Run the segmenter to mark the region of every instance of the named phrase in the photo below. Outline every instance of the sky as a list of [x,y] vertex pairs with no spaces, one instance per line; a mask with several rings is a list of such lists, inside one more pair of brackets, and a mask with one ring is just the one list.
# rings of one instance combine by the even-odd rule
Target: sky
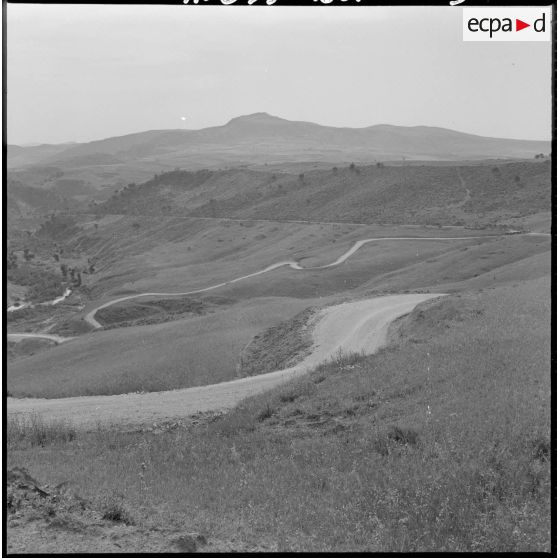
[[331,126],[363,127],[378,124],[438,126],[491,137],[547,140],[551,138],[551,42],[462,42],[462,7],[385,7],[317,5],[305,7],[281,6],[280,1],[273,5],[206,5],[152,6],[7,4],[7,104],[8,144],[81,142],[153,129],[195,129],[221,125],[240,115],[263,112],[291,120],[303,120]]

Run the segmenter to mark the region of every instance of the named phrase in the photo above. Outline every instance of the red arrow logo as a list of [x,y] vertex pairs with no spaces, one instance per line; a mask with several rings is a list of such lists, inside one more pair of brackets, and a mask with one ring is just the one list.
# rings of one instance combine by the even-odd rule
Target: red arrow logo
[[516,18],[516,31],[519,31],[524,29],[531,26],[527,23],[521,20]]

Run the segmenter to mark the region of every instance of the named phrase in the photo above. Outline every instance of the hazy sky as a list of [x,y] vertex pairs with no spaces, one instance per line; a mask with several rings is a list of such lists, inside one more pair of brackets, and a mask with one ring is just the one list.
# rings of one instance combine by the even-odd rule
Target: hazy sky
[[326,125],[360,127],[378,123],[439,126],[489,136],[534,139],[551,139],[551,43],[475,43],[462,41],[462,7],[367,7],[354,4],[341,7],[315,5],[311,7],[268,6],[259,4],[250,6],[221,6],[7,5],[8,143],[86,141],[151,129],[182,128],[194,129],[223,124],[235,116],[262,111],[288,119],[310,121]]

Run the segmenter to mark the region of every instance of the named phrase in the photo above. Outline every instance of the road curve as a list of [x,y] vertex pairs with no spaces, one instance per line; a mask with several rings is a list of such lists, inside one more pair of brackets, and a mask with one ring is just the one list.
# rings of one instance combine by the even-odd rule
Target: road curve
[[271,265],[259,271],[211,286],[200,289],[185,292],[173,293],[150,292],[130,295],[109,301],[95,308],[84,316],[84,320],[97,329],[102,328],[102,326],[95,318],[96,313],[100,310],[121,302],[141,297],[152,296],[186,296],[206,292],[272,271],[280,267],[287,266],[298,271],[325,269],[340,265],[364,245],[372,242],[402,240],[425,241],[456,240],[469,240],[499,237],[504,235],[485,235],[481,236],[449,237],[381,237],[365,239],[357,241],[349,249],[333,262],[322,266],[308,267],[303,267],[297,262],[293,260],[286,260]]
[[7,333],[8,340],[18,341],[29,338],[40,338],[52,341],[56,343],[61,343],[72,339],[75,337],[64,337],[56,335],[51,334],[37,333]]
[[93,427],[99,423],[110,424],[142,424],[189,416],[200,411],[213,411],[231,408],[244,398],[269,389],[303,373],[336,355],[339,351],[372,353],[386,343],[388,326],[395,319],[409,312],[418,304],[428,299],[444,296],[440,294],[402,294],[355,301],[328,307],[322,310],[313,332],[314,344],[312,352],[299,364],[288,369],[212,385],[162,392],[128,394],[108,396],[90,396],[53,399],[22,399],[8,398],[7,403],[8,414],[38,412],[46,419],[64,419],[85,427]]

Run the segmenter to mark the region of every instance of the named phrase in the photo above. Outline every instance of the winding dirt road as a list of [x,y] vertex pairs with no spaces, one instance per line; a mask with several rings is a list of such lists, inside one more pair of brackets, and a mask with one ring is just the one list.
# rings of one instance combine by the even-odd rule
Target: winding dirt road
[[322,266],[308,267],[303,267],[297,262],[293,260],[286,260],[271,265],[259,271],[211,286],[200,289],[185,292],[173,293],[150,292],[130,295],[109,301],[95,308],[84,316],[84,320],[97,329],[102,328],[102,326],[95,318],[96,313],[100,310],[125,301],[141,297],[152,296],[186,296],[206,292],[272,271],[280,267],[287,266],[298,271],[325,269],[339,265],[343,263],[352,255],[364,245],[372,242],[383,241],[399,241],[406,240],[419,241],[470,240],[499,237],[504,235],[484,235],[482,236],[448,237],[381,237],[365,239],[357,241],[349,249],[333,262]]
[[[70,419],[78,425],[92,426],[98,423],[113,423],[136,424],[188,416],[200,411],[213,411],[232,407],[245,397],[264,391],[300,374],[333,357],[339,351],[373,353],[385,343],[388,326],[394,319],[409,312],[420,302],[444,295],[440,294],[404,294],[357,301],[324,308],[314,331],[314,347],[310,355],[300,364],[291,368],[266,374],[211,385],[164,392],[127,394],[111,396],[93,396],[52,399],[20,399],[8,398],[8,414],[37,412],[48,418],[61,418]],[[96,328],[103,327],[95,319],[96,312],[117,303],[144,296],[182,296],[205,292],[274,270],[285,265],[297,270],[309,270],[324,269],[342,264],[365,244],[385,240],[439,241],[444,240],[471,240],[505,236],[493,235],[454,237],[379,237],[360,240],[333,262],[322,266],[302,268],[298,262],[291,260],[278,262],[256,272],[205,288],[181,293],[144,293],[125,296],[105,303],[90,311],[84,318]],[[60,342],[70,339],[46,334],[8,334],[9,338],[41,337]],[[527,235],[548,236],[548,233],[518,233]]]
[[24,339],[33,338],[39,338],[52,341],[56,343],[60,343],[68,341],[75,338],[73,337],[64,337],[56,335],[43,333],[7,333],[8,340],[16,341],[16,342]]
[[8,398],[8,414],[37,412],[47,419],[68,419],[80,426],[93,427],[98,423],[141,424],[189,416],[200,411],[214,411],[230,408],[246,397],[264,391],[301,374],[336,355],[339,351],[372,353],[386,343],[388,326],[393,320],[409,312],[420,302],[444,295],[438,294],[402,294],[355,301],[328,307],[322,310],[313,332],[314,346],[311,354],[299,364],[288,369],[212,385],[163,392],[126,394],[110,396],[89,396],[54,399],[20,399]]

